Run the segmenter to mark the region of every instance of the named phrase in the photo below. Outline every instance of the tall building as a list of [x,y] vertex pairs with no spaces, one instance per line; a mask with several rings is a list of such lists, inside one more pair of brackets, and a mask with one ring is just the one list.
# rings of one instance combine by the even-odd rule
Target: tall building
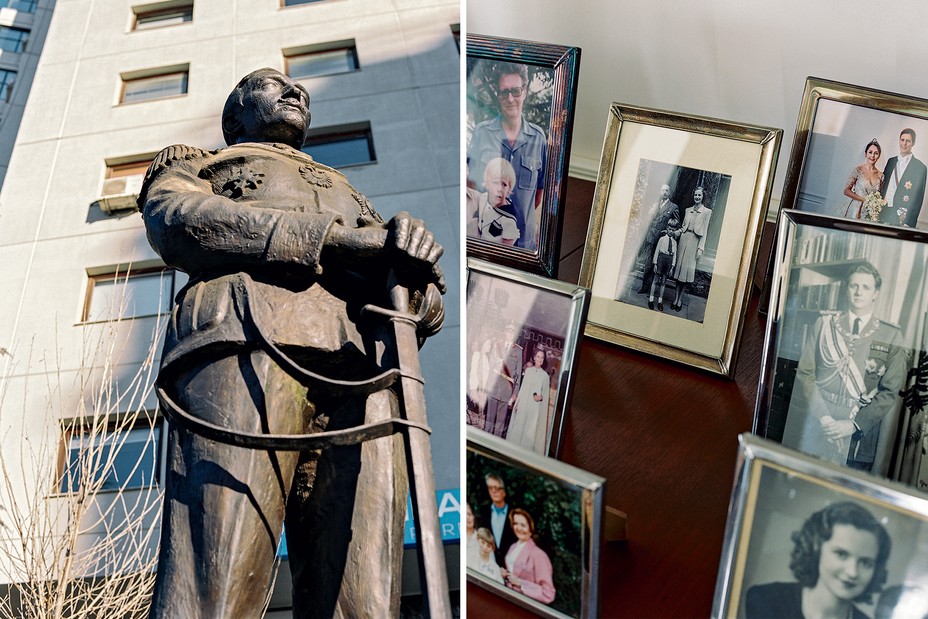
[[[459,223],[459,8],[457,0],[138,0],[57,0],[0,198],[0,258],[5,267],[0,305],[0,362],[3,372],[0,406],[0,449],[22,440],[58,442],[57,423],[76,417],[90,386],[111,364],[116,382],[132,376],[148,354],[150,342],[184,277],[165,268],[148,243],[134,201],[148,162],[166,145],[187,144],[210,150],[224,146],[219,119],[226,96],[241,77],[258,67],[274,67],[298,79],[310,91],[313,129],[306,148],[317,160],[339,168],[386,219],[404,209],[425,220],[446,251],[442,262],[448,281],[445,327],[422,350],[436,482],[446,521],[447,552],[457,587],[457,490],[459,482]],[[87,346],[114,325],[118,345],[110,357],[93,356]],[[35,491],[47,486],[50,496],[68,492],[23,470],[16,482]],[[65,469],[75,436],[70,443],[51,446]],[[160,444],[150,455],[156,481],[163,473]],[[274,604],[287,616],[286,590],[276,592]],[[8,8],[0,10],[0,49],[4,49],[4,26]],[[10,537],[0,512],[0,539]],[[10,6],[33,4],[22,0],[1,0]],[[0,54],[2,71],[7,52]]]
[[35,71],[45,39],[55,0],[0,0],[0,185],[4,180],[12,150]]

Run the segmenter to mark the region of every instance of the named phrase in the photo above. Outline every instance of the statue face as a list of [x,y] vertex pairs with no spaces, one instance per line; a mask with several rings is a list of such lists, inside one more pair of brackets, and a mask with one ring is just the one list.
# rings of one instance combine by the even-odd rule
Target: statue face
[[305,91],[286,75],[274,72],[256,77],[246,85],[242,100],[244,109],[241,113],[242,133],[241,141],[282,142],[297,148],[301,147],[310,122],[309,98]]

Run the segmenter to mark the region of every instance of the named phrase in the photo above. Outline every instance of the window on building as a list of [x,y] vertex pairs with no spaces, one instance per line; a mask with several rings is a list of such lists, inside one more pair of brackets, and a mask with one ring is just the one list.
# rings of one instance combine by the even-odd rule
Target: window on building
[[132,194],[138,196],[144,176],[153,158],[153,155],[143,155],[127,161],[107,162],[105,177],[102,189],[101,195],[108,196]]
[[174,295],[187,281],[187,275],[164,267],[128,272],[111,272],[89,275],[88,286],[82,322],[94,322],[152,316],[166,313],[170,310]]
[[121,491],[154,486],[160,482],[160,457],[164,426],[163,419],[152,420],[144,416],[132,427],[112,423],[104,428],[92,428],[89,421],[84,425],[78,420],[65,430],[60,467],[60,493],[73,493],[78,491],[86,476],[90,475],[102,491]]
[[11,52],[20,53],[25,51],[29,35],[29,30],[7,26],[0,26],[0,49]]
[[282,0],[282,6],[286,7],[293,6],[308,4],[325,1],[323,0]]
[[181,67],[174,67],[161,69],[156,72],[147,72],[143,74],[131,74],[122,76],[123,88],[121,103],[130,103],[172,97],[186,94],[188,85],[188,65]]
[[15,10],[27,13],[34,13],[36,8],[37,0],[0,0],[0,7],[16,9]]
[[139,30],[157,28],[191,22],[193,14],[193,0],[180,0],[179,1],[161,2],[133,7],[132,10],[135,16],[133,30]]
[[350,72],[358,70],[359,66],[354,39],[328,43],[322,45],[284,50],[286,74],[295,79],[301,79]]
[[0,69],[0,101],[7,102],[11,100],[15,83],[16,81],[17,73],[14,71],[4,69]]
[[311,131],[301,150],[323,164],[337,168],[376,162],[374,147],[369,122],[355,125],[348,125],[340,127],[327,127]]
[[458,52],[460,52],[460,24],[452,24],[450,27]]

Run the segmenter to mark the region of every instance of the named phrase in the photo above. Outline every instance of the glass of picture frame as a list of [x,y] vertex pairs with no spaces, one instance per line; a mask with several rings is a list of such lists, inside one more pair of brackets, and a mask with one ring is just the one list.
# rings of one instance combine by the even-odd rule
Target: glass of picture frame
[[718,619],[765,619],[769,617],[799,617],[828,605],[831,612],[856,619],[871,617],[925,617],[928,609],[928,499],[906,487],[809,457],[753,435],[740,435],[740,447],[711,617]]
[[928,209],[923,209],[928,170],[924,162],[928,158],[928,100],[809,76],[806,81],[781,201],[782,207],[852,219],[858,219],[898,226],[928,228]]
[[468,34],[466,41],[466,114],[467,174],[465,223],[467,255],[554,277],[557,272],[568,166],[579,69],[580,48],[473,34]]
[[928,232],[787,209],[781,212],[775,256],[765,345],[753,432],[807,454],[921,488],[928,488],[928,459],[923,457],[928,395],[928,359],[926,353],[928,315]]
[[762,222],[767,208],[782,131],[613,103],[611,106],[579,283],[592,289],[586,335],[728,376],[732,375],[759,244]]
[[544,455],[558,453],[569,403],[578,348],[589,301],[588,289],[480,260],[471,258],[467,263],[467,355],[466,359],[467,391],[465,414],[467,425],[501,437]]
[[465,549],[468,580],[544,617],[565,618],[592,618],[598,616],[598,590],[599,556],[603,524],[605,479],[559,461],[543,456],[497,437],[467,428]]

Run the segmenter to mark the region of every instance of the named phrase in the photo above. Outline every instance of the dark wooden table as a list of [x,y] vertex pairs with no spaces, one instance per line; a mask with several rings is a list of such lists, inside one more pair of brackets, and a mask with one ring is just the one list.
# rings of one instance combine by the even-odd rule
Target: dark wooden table
[[[566,442],[559,459],[607,478],[606,504],[628,513],[628,542],[605,544],[600,555],[601,616],[636,618],[706,617],[710,614],[736,458],[738,434],[751,430],[763,341],[764,319],[757,314],[758,294],[754,291],[747,313],[734,381],[586,338],[580,344],[573,398],[565,430]],[[593,193],[594,183],[570,178],[558,279],[575,283],[578,279]],[[532,617],[531,613],[468,582],[467,589],[467,617]],[[769,249],[774,226],[767,223],[758,262],[764,265]]]

